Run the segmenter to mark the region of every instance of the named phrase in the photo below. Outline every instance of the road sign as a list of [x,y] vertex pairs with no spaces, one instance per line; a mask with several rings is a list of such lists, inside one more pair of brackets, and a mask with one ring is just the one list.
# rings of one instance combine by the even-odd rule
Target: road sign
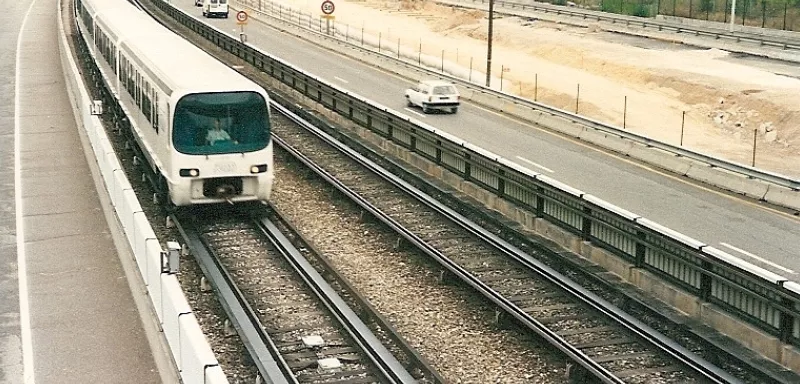
[[237,23],[240,24],[246,24],[248,19],[248,15],[245,10],[240,10],[242,11],[237,12],[236,17]]
[[335,19],[335,15],[330,15],[324,14],[326,15],[321,15],[321,18],[329,20],[333,20]]
[[329,15],[333,13],[335,9],[335,7],[334,3],[330,0],[326,0],[322,2],[321,7],[322,12],[326,15]]

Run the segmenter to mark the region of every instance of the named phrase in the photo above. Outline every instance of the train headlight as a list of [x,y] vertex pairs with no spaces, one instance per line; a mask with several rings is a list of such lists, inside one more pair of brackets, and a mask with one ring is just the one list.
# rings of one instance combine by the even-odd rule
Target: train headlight
[[199,170],[197,169],[180,169],[179,174],[183,177],[195,177],[199,176]]
[[263,173],[267,171],[267,166],[266,164],[262,164],[260,165],[255,165],[251,166],[250,171],[253,174]]

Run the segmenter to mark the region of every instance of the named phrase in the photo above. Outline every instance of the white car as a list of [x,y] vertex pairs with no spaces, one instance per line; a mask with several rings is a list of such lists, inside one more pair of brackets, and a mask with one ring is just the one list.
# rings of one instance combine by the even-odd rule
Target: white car
[[460,96],[456,87],[451,83],[439,80],[423,80],[413,87],[406,90],[405,95],[409,107],[417,106],[421,108],[425,114],[435,110],[441,110],[456,113],[460,104]]

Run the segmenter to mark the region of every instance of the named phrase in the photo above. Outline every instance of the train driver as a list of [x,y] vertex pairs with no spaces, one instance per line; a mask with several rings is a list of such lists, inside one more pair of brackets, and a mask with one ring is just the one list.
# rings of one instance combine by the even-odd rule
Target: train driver
[[209,129],[207,134],[206,139],[209,145],[213,145],[217,142],[231,141],[232,139],[228,133],[221,128],[221,123],[219,118],[214,118],[213,128]]

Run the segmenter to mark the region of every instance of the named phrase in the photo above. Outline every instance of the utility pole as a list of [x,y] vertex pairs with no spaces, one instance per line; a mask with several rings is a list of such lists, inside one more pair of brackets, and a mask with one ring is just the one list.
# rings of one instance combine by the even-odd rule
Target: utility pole
[[489,8],[488,31],[487,59],[486,80],[486,87],[490,87],[491,72],[492,52],[492,45],[493,23],[494,0],[489,0]]

